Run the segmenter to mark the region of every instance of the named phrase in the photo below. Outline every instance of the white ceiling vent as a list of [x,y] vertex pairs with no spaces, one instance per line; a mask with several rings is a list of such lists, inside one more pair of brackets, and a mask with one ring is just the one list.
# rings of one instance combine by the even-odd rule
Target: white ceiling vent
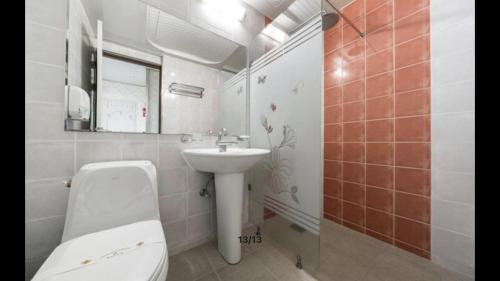
[[205,64],[210,65],[218,65],[224,62],[239,46],[238,44],[202,29],[194,26],[184,21],[148,5],[147,10],[147,22],[146,27],[147,35],[147,39],[150,44],[164,53]]

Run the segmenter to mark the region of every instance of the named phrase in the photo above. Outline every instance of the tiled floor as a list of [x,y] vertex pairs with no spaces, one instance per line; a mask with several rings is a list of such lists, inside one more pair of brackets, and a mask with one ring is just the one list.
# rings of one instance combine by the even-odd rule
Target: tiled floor
[[[215,240],[195,248],[171,257],[167,281],[255,281],[259,280],[266,281],[391,281],[464,281],[473,280],[447,271],[425,259],[419,257],[387,244],[346,228],[324,220],[321,226],[320,247],[321,251],[319,267],[310,274],[305,271],[296,268],[288,252],[263,233],[263,244],[244,245],[242,249],[243,260],[237,265],[228,265],[217,252]],[[243,231],[248,234],[255,233],[255,229],[249,228]]]

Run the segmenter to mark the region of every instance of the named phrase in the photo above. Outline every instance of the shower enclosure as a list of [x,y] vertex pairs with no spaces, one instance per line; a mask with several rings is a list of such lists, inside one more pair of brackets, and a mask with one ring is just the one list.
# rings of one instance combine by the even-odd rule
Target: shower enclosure
[[[260,229],[266,239],[272,239],[281,251],[298,267],[313,271],[319,265],[319,249],[320,221],[322,214],[322,110],[323,93],[322,84],[323,58],[323,46],[321,0],[297,0],[265,27],[264,33],[254,41],[253,49],[261,47],[265,53],[251,63],[249,76],[250,90],[250,121],[251,147],[271,149],[272,153],[249,172],[249,221]],[[289,24],[291,18],[296,19],[295,24]],[[280,30],[285,36],[275,36]]]

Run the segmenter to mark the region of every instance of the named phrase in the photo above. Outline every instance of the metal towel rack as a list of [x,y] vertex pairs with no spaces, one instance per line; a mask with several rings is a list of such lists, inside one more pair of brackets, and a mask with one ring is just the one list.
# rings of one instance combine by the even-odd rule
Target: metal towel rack
[[203,96],[204,88],[180,83],[175,83],[175,82],[170,84],[168,88],[170,93],[174,94],[187,96],[191,97],[202,98]]

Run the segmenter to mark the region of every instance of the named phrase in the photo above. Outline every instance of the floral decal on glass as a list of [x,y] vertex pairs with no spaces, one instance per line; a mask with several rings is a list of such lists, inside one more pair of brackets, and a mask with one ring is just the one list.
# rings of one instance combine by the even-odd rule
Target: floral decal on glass
[[[271,151],[269,158],[264,164],[270,186],[271,191],[277,194],[283,193],[284,192],[289,193],[293,201],[299,204],[298,198],[296,195],[298,188],[296,185],[289,187],[289,178],[293,172],[289,160],[281,156],[281,151],[285,149],[295,149],[296,138],[295,131],[287,124],[283,125],[282,130],[282,139],[279,145],[272,145],[271,134],[274,130],[268,119],[265,115],[261,115],[261,124],[265,130],[268,138],[269,147]],[[273,102],[270,106],[272,112],[276,111],[277,107]]]

